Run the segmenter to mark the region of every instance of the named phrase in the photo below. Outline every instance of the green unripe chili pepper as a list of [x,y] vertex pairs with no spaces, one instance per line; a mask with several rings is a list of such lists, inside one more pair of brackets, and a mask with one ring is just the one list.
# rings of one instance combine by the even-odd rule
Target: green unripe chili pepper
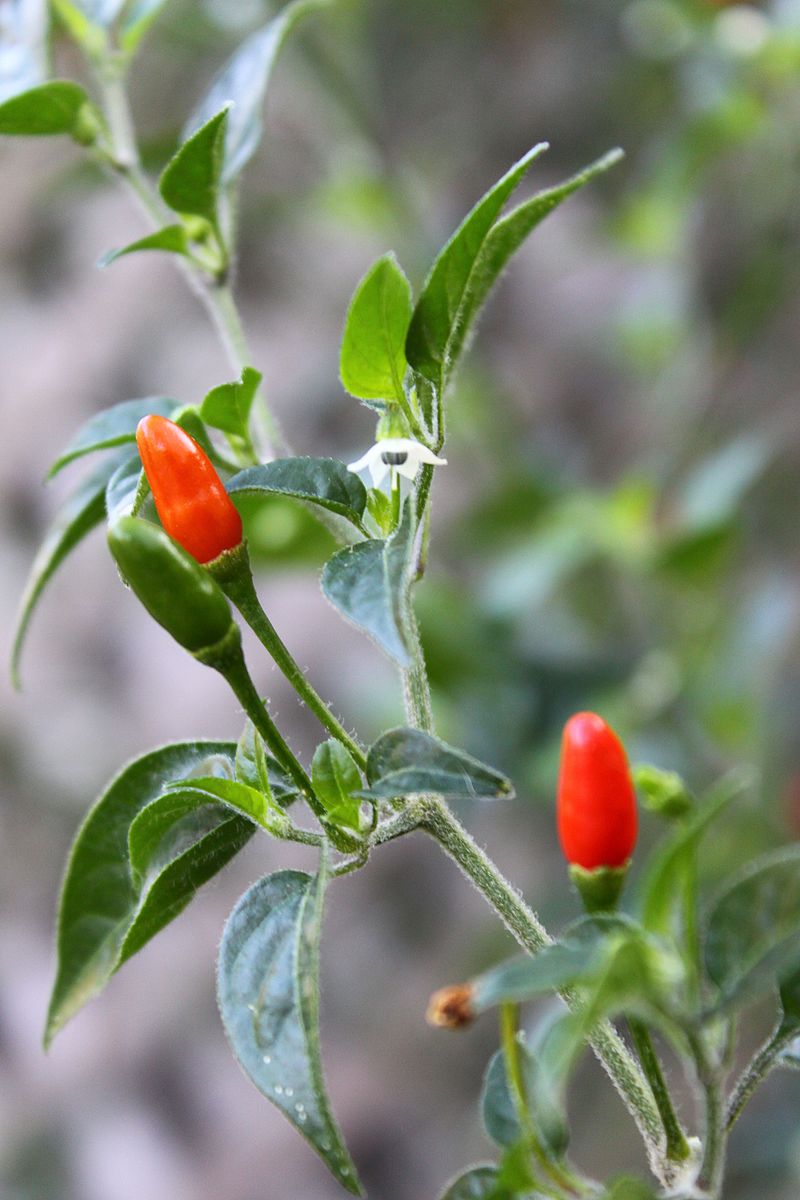
[[217,583],[196,560],[156,524],[134,517],[122,517],[112,525],[108,535],[110,549],[124,579],[156,621],[165,628],[178,643],[194,654],[202,654],[232,636],[236,628],[228,601]]

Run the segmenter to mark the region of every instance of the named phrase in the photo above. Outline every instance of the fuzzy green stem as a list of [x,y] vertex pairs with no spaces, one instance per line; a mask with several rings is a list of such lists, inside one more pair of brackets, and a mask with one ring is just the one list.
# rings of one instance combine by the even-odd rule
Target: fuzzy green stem
[[[436,798],[428,798],[421,827],[435,838],[482,894],[523,949],[534,955],[553,940],[536,915],[464,829],[443,802]],[[643,1137],[654,1173],[661,1179],[665,1175],[662,1152],[663,1134],[660,1116],[648,1084],[631,1054],[611,1025],[604,1021],[593,1031],[589,1040],[596,1054],[621,1096]],[[580,1008],[579,1003],[573,994],[566,992],[562,995],[571,1009]]]
[[662,1120],[666,1142],[666,1157],[675,1163],[685,1162],[689,1158],[691,1151],[674,1109],[668,1087],[654,1046],[649,1031],[644,1023],[635,1018],[629,1018],[628,1023],[635,1048],[646,1077],[649,1083]]
[[[111,141],[109,163],[131,193],[149,222],[157,229],[174,217],[165,207],[141,168],[135,132],[124,82],[117,63],[111,61],[99,64],[96,74]],[[181,256],[177,256],[179,265],[191,289],[203,303],[219,334],[232,368],[238,373],[252,361],[242,323],[228,282],[210,283],[205,273]],[[260,388],[256,393],[254,411],[259,427],[259,450],[265,458],[272,457],[272,445],[288,449],[275,420],[266,403],[263,392]]]
[[268,712],[252,680],[245,664],[243,655],[239,654],[221,672],[258,732],[275,757],[292,778],[316,815],[320,817],[324,816],[324,811],[316,799],[310,779],[284,739]]
[[694,1056],[698,1079],[703,1092],[705,1112],[704,1147],[703,1158],[697,1182],[699,1187],[713,1200],[720,1196],[724,1171],[726,1142],[725,1129],[725,1111],[721,1073],[710,1060],[702,1035],[693,1032],[688,1034],[690,1047]]
[[366,756],[361,746],[347,731],[312,686],[280,637],[261,606],[247,559],[246,548],[243,544],[217,559],[210,569],[221,588],[236,607],[300,698],[315,715],[320,722],[351,754],[362,771],[366,765]]
[[433,732],[433,717],[429,682],[415,614],[409,605],[406,617],[406,632],[411,662],[409,666],[402,671],[402,680],[407,718],[413,726],[426,732]]
[[788,1029],[781,1021],[770,1036],[757,1052],[739,1078],[728,1102],[725,1123],[726,1130],[730,1130],[752,1095],[774,1066],[777,1058],[786,1045],[797,1037],[798,1029]]

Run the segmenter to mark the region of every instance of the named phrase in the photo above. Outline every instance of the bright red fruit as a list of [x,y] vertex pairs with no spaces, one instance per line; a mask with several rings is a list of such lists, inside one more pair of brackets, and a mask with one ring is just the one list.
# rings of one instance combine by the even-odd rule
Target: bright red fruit
[[564,728],[557,798],[558,833],[562,848],[569,863],[590,870],[600,867],[620,867],[630,858],[636,842],[638,823],[635,792],[624,747],[615,733],[601,717],[591,712],[581,712],[572,716]]
[[198,443],[182,427],[162,416],[152,413],[141,420],[136,433],[137,444],[159,517],[166,532],[200,563],[210,562],[223,552],[239,545],[242,539],[241,519],[212,463]]

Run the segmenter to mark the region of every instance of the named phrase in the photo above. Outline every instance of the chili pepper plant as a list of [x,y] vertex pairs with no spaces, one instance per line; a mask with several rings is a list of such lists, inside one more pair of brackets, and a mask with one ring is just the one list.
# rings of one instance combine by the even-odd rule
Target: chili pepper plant
[[[329,6],[322,0],[295,0],[242,44],[186,119],[178,146],[156,182],[142,168],[125,88],[129,70],[164,0],[54,0],[61,28],[83,54],[84,80],[53,78],[18,17],[18,73],[0,105],[0,133],[67,138],[132,194],[152,232],[108,253],[103,265],[146,251],[169,254],[206,307],[230,355],[234,380],[218,383],[195,403],[123,399],[91,418],[53,463],[51,476],[89,456],[97,463],[59,513],[33,566],[12,656],[15,678],[31,617],[53,573],[82,539],[104,524],[122,582],[177,644],[209,669],[208,689],[227,684],[247,718],[239,741],[189,741],[159,747],[124,767],[88,811],[69,855],[58,909],[56,974],[46,1024],[46,1043],[255,836],[303,844],[315,861],[310,871],[282,870],[254,881],[230,914],[219,947],[217,1000],[231,1049],[255,1087],[295,1126],[346,1192],[362,1195],[359,1174],[327,1098],[318,1030],[318,970],[325,898],[396,838],[423,833],[451,856],[518,942],[520,954],[470,981],[431,980],[430,1022],[456,1029],[494,1010],[500,1046],[487,1068],[480,1105],[497,1160],[470,1167],[442,1190],[444,1199],[721,1197],[727,1142],[751,1094],[772,1068],[800,1063],[800,976],[797,969],[800,854],[796,845],[759,858],[710,895],[699,867],[700,841],[751,784],[747,770],[730,773],[698,797],[674,774],[643,765],[632,772],[620,738],[597,713],[577,713],[566,725],[558,797],[558,828],[570,874],[586,913],[558,932],[547,930],[517,886],[506,880],[456,816],[461,798],[514,804],[514,785],[502,772],[438,737],[414,603],[434,540],[433,484],[446,489],[447,407],[461,359],[483,305],[514,253],[553,210],[621,159],[613,150],[565,181],[515,203],[511,199],[548,146],[539,141],[484,193],[440,251],[415,291],[390,248],[357,284],[343,323],[340,381],[375,419],[363,456],[354,463],[294,454],[271,413],[240,322],[234,292],[237,184],[260,141],[262,103],[280,48],[296,27]],[[308,680],[261,603],[238,505],[247,497],[293,499],[332,530],[341,544],[322,570],[321,589],[334,608],[396,665],[406,719],[367,746]],[[594,1180],[570,1159],[566,1097],[573,1068],[587,1047],[598,1057],[644,1141],[652,1177]],[[242,648],[240,624],[246,624],[319,722],[319,743],[310,761],[302,762],[254,684]],[[739,1011],[770,995],[775,1003],[775,1031],[737,1078],[732,1073]],[[631,895],[623,891],[637,836],[637,792],[647,820],[667,826]],[[666,1053],[684,1068],[683,1103],[674,1101],[662,1063]]]

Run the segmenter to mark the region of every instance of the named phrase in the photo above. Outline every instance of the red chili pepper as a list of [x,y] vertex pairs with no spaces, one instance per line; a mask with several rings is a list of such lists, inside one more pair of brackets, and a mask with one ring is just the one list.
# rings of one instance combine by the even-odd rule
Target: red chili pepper
[[558,833],[562,848],[569,863],[587,870],[603,867],[619,868],[630,858],[636,842],[638,822],[635,793],[624,748],[616,734],[597,713],[581,712],[571,717],[564,728],[557,800]]
[[207,563],[242,542],[242,524],[241,519],[212,463],[197,442],[177,424],[160,415],[152,414],[140,420],[136,434],[137,444],[159,517],[166,532],[200,563]]

